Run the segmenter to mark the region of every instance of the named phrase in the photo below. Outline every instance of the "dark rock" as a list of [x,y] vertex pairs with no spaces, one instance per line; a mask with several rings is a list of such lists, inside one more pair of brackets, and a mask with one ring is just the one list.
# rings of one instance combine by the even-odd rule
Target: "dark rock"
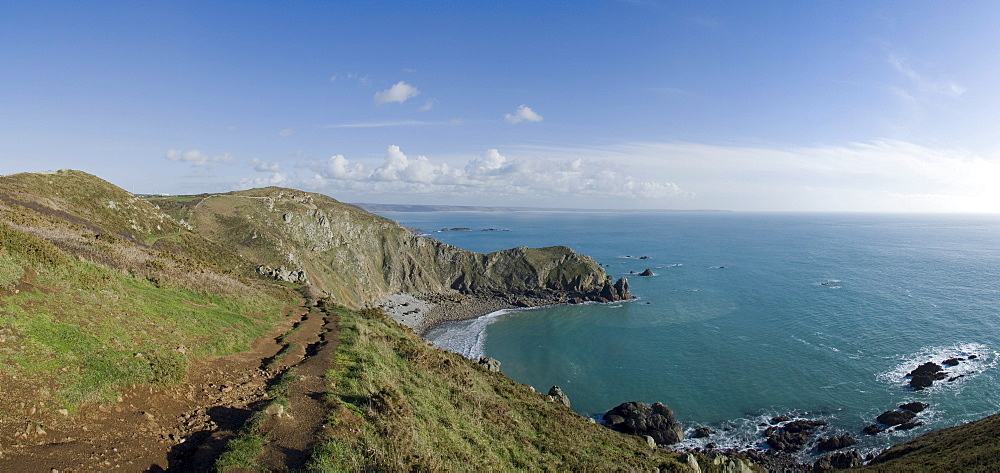
[[856,439],[848,433],[845,433],[839,436],[828,437],[820,439],[817,445],[817,449],[822,452],[825,451],[830,451],[837,450],[851,446],[852,446],[858,443]]
[[703,426],[697,428],[692,435],[692,438],[704,438],[710,436],[711,434],[715,433],[712,429],[708,427]]
[[809,434],[805,432],[788,432],[782,430],[768,437],[766,441],[769,446],[774,449],[782,452],[793,453],[803,448],[809,440]]
[[948,382],[952,382],[956,380],[965,376],[964,374],[962,374],[948,378]]
[[816,428],[828,424],[824,421],[820,420],[797,420],[786,423],[783,427],[771,427],[764,431],[768,437],[766,443],[774,449],[782,452],[793,453],[803,448],[808,442],[811,434]]
[[554,402],[559,402],[563,404],[568,408],[571,406],[570,401],[560,387],[556,386],[552,386],[548,392],[548,394]]
[[945,360],[941,363],[944,365],[951,366],[957,366],[959,363],[961,359],[959,358],[950,358]]
[[872,424],[863,428],[862,432],[868,435],[877,435],[885,430],[881,428],[876,424]]
[[913,401],[915,402],[911,402],[899,405],[899,408],[905,410],[913,412],[918,413],[926,409],[930,405],[922,402]]
[[837,452],[819,459],[814,463],[814,471],[827,471],[837,469],[844,469],[861,467],[863,463],[863,459],[857,451],[852,450],[847,452]]
[[606,425],[614,430],[635,435],[650,435],[659,445],[670,445],[683,440],[683,433],[680,426],[676,421],[671,410],[666,406],[660,403],[656,403],[650,406],[640,402],[625,402],[607,412],[603,417]]
[[972,360],[977,358],[979,356],[972,354],[974,355],[970,355],[966,358],[969,360]]
[[771,424],[777,424],[783,422],[785,422],[791,420],[790,416],[784,415],[780,415],[770,419]]
[[903,411],[897,410],[895,411],[886,411],[877,417],[875,421],[888,426],[892,426],[901,424],[911,421],[917,414],[909,410]]
[[643,256],[638,259],[645,260],[650,259],[650,257],[648,256]]
[[648,268],[643,271],[644,272],[639,273],[639,276],[644,276],[646,277],[651,276],[655,276],[655,273],[652,272],[651,269]]
[[783,429],[790,432],[805,432],[809,433],[817,427],[827,425],[827,422],[822,420],[795,420],[784,425]]
[[927,362],[919,366],[915,369],[906,375],[910,377],[924,375],[933,375],[941,371],[942,367],[935,363],[931,362]]
[[924,424],[922,421],[911,421],[900,424],[894,428],[896,430],[909,430]]

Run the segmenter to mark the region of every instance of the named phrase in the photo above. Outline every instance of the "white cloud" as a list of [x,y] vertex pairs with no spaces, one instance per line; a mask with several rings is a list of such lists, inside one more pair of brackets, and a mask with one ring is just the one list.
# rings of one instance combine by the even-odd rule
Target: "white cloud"
[[377,105],[394,102],[401,103],[420,94],[419,90],[403,81],[400,81],[388,89],[375,93],[374,100]]
[[525,121],[530,122],[538,122],[543,120],[543,117],[524,104],[521,104],[513,114],[509,113],[505,115],[505,119],[508,123],[515,124],[520,123]]
[[285,174],[276,172],[267,176],[248,179],[242,179],[240,182],[240,188],[254,188],[276,186],[288,187],[294,185],[293,181]]
[[351,165],[347,159],[342,155],[335,155],[325,161],[308,163],[307,166],[315,172],[322,179],[356,181],[366,180],[370,172],[363,165],[359,164]]
[[250,164],[254,166],[255,171],[260,172],[277,172],[281,170],[280,164],[276,163],[269,162],[265,162],[257,158],[250,159]]
[[165,159],[175,162],[187,162],[192,164],[192,166],[209,168],[213,167],[217,164],[231,164],[235,162],[235,158],[228,153],[211,157],[199,150],[193,150],[182,152],[171,148],[165,155]]
[[482,156],[467,161],[463,167],[454,167],[446,163],[435,163],[425,156],[409,157],[397,146],[390,146],[381,165],[372,170],[361,164],[352,164],[340,154],[327,160],[306,164],[315,174],[304,184],[311,188],[320,189],[351,190],[366,193],[395,192],[463,196],[488,194],[493,198],[507,196],[530,199],[534,196],[565,197],[584,195],[604,197],[649,198],[682,197],[691,196],[672,183],[666,182],[638,181],[610,167],[605,163],[583,159],[560,161],[544,159],[510,160],[492,148]]
[[294,130],[291,128],[287,128],[279,131],[278,134],[281,137],[286,137],[290,136],[294,134]]
[[947,79],[933,79],[925,75],[918,72],[908,64],[905,59],[897,55],[889,55],[888,62],[893,69],[909,79],[916,90],[925,93],[937,93],[955,97],[961,96],[966,92],[966,88],[951,80]]
[[532,147],[514,148],[514,152],[525,155],[545,155],[555,158],[605,159],[617,163],[626,163],[651,182],[661,182],[668,174],[672,182],[682,183],[683,188],[697,193],[697,197],[688,201],[691,207],[755,211],[778,210],[801,211],[1000,212],[1000,159],[983,157],[962,149],[938,149],[896,140],[874,140],[833,146],[727,146],[680,142],[657,142],[629,143],[599,148],[554,148]]
[[427,99],[423,105],[418,109],[421,111],[428,111],[432,109],[434,109],[433,108],[437,102],[437,100],[433,99]]

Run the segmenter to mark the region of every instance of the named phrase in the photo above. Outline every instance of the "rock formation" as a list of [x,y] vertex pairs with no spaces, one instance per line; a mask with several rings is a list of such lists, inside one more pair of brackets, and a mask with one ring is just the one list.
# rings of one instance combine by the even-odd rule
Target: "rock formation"
[[640,436],[649,435],[660,445],[669,445],[679,442],[683,439],[683,434],[680,426],[676,421],[672,412],[669,408],[661,403],[655,403],[651,406],[635,401],[621,404],[604,414],[603,419],[607,426],[617,431]]
[[488,371],[493,372],[499,372],[502,370],[500,368],[501,362],[491,357],[481,357],[478,361],[478,365]]
[[552,398],[553,402],[557,402],[561,403],[567,407],[567,408],[571,408],[570,400],[561,389],[559,386],[552,386],[548,392],[548,395]]

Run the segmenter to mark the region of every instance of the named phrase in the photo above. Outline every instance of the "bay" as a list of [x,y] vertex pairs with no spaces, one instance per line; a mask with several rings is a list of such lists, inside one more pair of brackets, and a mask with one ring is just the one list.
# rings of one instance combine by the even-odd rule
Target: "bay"
[[[744,447],[760,444],[760,423],[775,415],[790,414],[830,421],[830,432],[850,432],[861,440],[861,449],[873,451],[928,431],[984,417],[1000,410],[996,364],[1000,329],[1000,216],[936,215],[614,212],[433,212],[382,214],[409,226],[421,228],[439,240],[473,251],[488,252],[516,246],[566,245],[599,261],[612,277],[628,276],[637,300],[623,303],[551,307],[492,315],[482,319],[446,324],[428,334],[429,340],[469,356],[491,356],[501,361],[504,374],[544,392],[559,384],[580,414],[597,415],[624,401],[664,402],[689,429],[704,424],[720,432],[707,440],[687,440],[691,447],[711,441],[723,446]],[[916,399],[933,405],[919,417],[925,424],[910,431],[890,432],[873,437],[859,434],[879,413]],[[908,388],[904,375],[921,363],[974,354],[978,357],[948,370],[954,381],[943,380],[924,392]],[[649,268],[657,275],[643,278],[634,274]],[[434,231],[454,227],[469,227],[472,231]]]

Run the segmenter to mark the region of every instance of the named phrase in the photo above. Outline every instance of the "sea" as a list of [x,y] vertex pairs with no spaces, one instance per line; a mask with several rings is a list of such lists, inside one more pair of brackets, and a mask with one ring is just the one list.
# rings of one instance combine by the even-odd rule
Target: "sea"
[[[709,438],[684,440],[681,447],[766,448],[761,434],[773,416],[827,420],[825,435],[849,433],[859,440],[858,449],[867,454],[933,430],[964,423],[1000,412],[1000,369],[1000,215],[924,215],[697,212],[538,212],[385,212],[381,214],[446,243],[477,252],[490,252],[513,247],[565,245],[598,261],[612,278],[628,277],[635,300],[604,304],[567,305],[498,312],[477,319],[443,324],[426,334],[435,345],[474,358],[488,356],[498,359],[506,376],[544,392],[556,384],[567,394],[576,413],[595,418],[624,401],[661,402],[669,406],[689,433],[703,425],[715,431]],[[917,419],[922,426],[870,436],[860,432],[881,413],[913,400],[931,404]],[[957,367],[945,367],[949,377],[922,391],[910,388],[906,374],[924,362],[964,357]],[[648,268],[654,276],[638,276]],[[815,448],[799,456],[815,456]],[[468,231],[441,230],[465,227]]]

